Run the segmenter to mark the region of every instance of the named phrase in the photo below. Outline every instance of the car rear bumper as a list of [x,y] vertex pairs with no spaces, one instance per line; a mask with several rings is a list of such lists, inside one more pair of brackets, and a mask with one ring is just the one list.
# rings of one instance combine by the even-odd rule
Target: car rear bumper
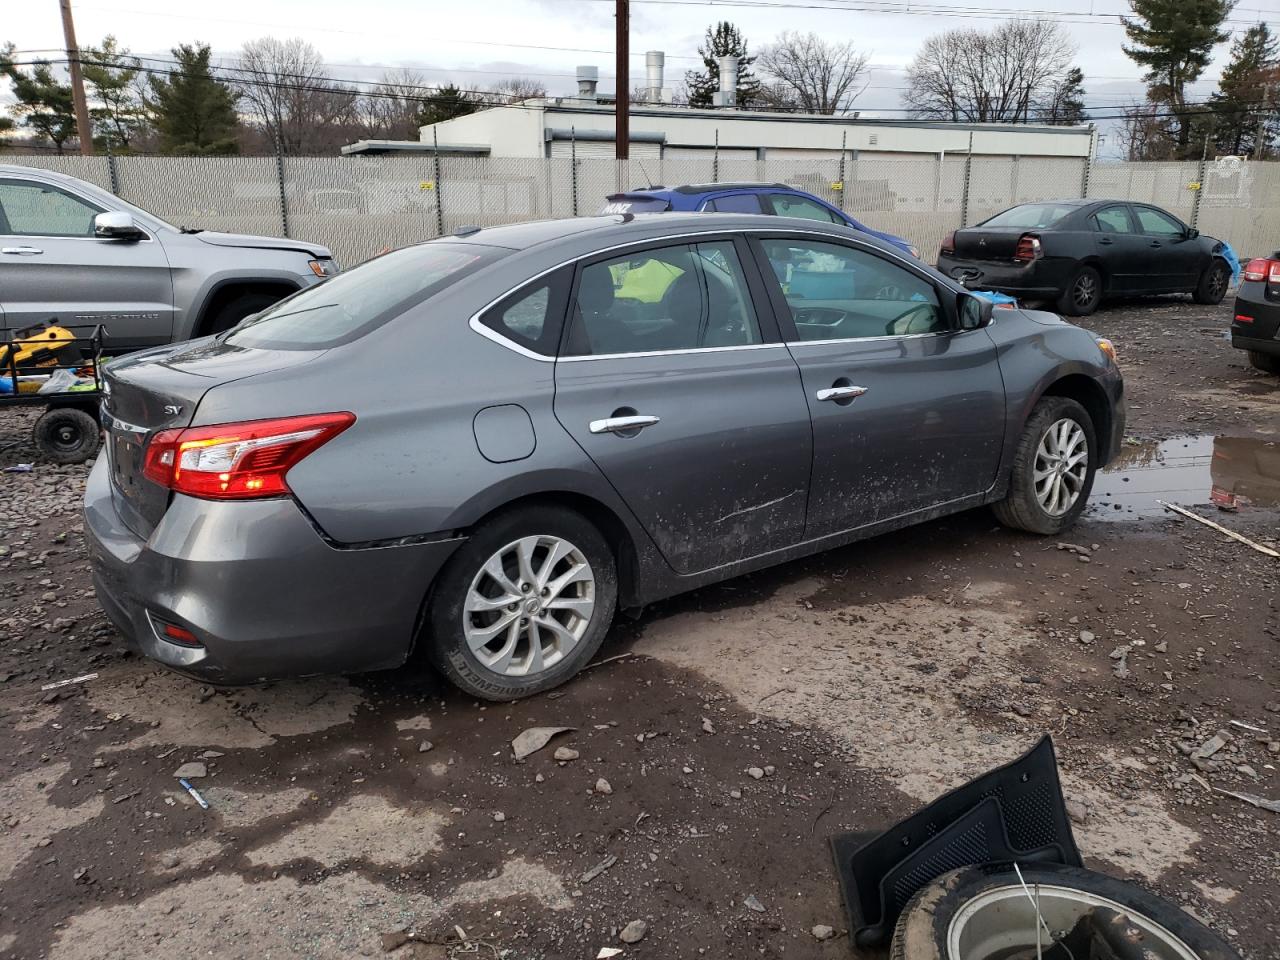
[[[84,497],[85,529],[98,601],[116,626],[147,656],[182,673],[214,683],[236,684],[309,675],[356,672],[397,666],[407,659],[424,599],[432,580],[462,539],[355,549],[336,547],[325,541],[293,499],[228,502],[208,501],[177,495],[149,539],[143,541],[126,526],[117,509],[105,457],[100,457],[91,472]],[[157,619],[191,631],[201,643],[197,647],[162,638]]]
[[983,261],[939,255],[936,269],[970,289],[979,290],[992,290],[1027,299],[1057,298],[1065,288],[1073,262],[1048,259],[1037,260],[1021,265],[998,261]]
[[1240,349],[1280,356],[1280,303],[1267,298],[1260,283],[1244,282],[1241,286],[1241,294],[1235,301],[1231,331],[1232,346]]

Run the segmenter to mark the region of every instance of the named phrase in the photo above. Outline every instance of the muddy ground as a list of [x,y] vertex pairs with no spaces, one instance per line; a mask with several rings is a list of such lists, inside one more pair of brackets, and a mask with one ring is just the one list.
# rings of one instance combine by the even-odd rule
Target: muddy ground
[[[1199,916],[1250,958],[1280,958],[1280,818],[1213,789],[1280,798],[1280,689],[1275,560],[1154,505],[1157,497],[1186,505],[1264,543],[1275,543],[1280,492],[1280,388],[1222,339],[1230,311],[1174,300],[1113,306],[1089,324],[1117,341],[1130,395],[1129,437],[1120,466],[1099,482],[1098,503],[1069,538],[1070,549],[998,528],[985,510],[961,515],[665,602],[616,627],[596,666],[559,691],[514,705],[484,706],[450,691],[420,663],[394,673],[217,691],[163,672],[130,654],[93,604],[76,510],[84,469],[42,465],[23,439],[29,415],[0,414],[0,466],[35,460],[33,473],[0,475],[0,952],[5,957],[593,957],[606,945],[636,957],[831,957],[854,956],[826,842],[834,832],[878,829],[1053,732],[1078,840],[1091,866],[1137,880]],[[513,761],[509,741],[524,728],[545,725],[575,727],[524,761]],[[177,785],[176,770],[202,763],[205,812]],[[1207,760],[1187,756],[1221,729],[1230,742]],[[635,919],[648,925],[640,943],[621,944],[618,931]],[[41,684],[90,672],[98,679],[44,693]],[[832,940],[815,939],[814,925],[834,927]],[[577,759],[556,761],[555,747],[577,751]]]

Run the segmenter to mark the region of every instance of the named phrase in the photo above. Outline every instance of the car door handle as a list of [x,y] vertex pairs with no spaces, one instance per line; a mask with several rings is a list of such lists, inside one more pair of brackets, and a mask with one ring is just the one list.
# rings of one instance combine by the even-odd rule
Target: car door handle
[[829,401],[854,398],[859,397],[868,392],[868,388],[861,386],[851,385],[847,386],[835,386],[818,390],[815,395],[818,401]]
[[1099,238],[1098,243],[1101,245],[1112,245],[1114,242],[1111,238]]
[[43,253],[42,249],[31,246],[24,245],[22,246],[0,248],[0,253],[11,255],[25,256],[41,254]]
[[1158,247],[1162,246],[1161,242],[1157,240],[1151,240],[1149,246],[1154,247]]
[[633,415],[627,416],[613,417],[591,421],[588,428],[592,434],[612,433],[616,434],[636,432],[646,427],[654,425],[660,422],[660,417],[648,415]]

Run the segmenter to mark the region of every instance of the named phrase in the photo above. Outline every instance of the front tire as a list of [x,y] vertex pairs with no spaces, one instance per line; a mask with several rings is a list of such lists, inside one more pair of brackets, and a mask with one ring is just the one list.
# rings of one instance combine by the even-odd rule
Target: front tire
[[1230,270],[1225,262],[1215,259],[1211,265],[1204,271],[1193,294],[1194,303],[1205,305],[1216,305],[1224,299],[1230,280]]
[[1102,279],[1098,270],[1084,264],[1075,271],[1057,302],[1058,312],[1070,316],[1089,316],[1096,310],[1102,300]]
[[426,621],[430,632],[427,649],[430,660],[462,691],[487,701],[510,701],[554,688],[571,678],[596,654],[612,622],[617,600],[617,576],[613,553],[600,531],[580,514],[558,506],[520,508],[497,516],[480,526],[449,562],[434,587]]
[[992,506],[997,519],[1006,526],[1042,535],[1055,535],[1073,525],[1085,508],[1094,480],[1097,445],[1095,428],[1087,411],[1076,401],[1066,397],[1048,396],[1041,399],[1032,410],[1015,450],[1007,497]]
[[1249,350],[1248,355],[1250,364],[1256,369],[1271,374],[1280,374],[1280,356]]

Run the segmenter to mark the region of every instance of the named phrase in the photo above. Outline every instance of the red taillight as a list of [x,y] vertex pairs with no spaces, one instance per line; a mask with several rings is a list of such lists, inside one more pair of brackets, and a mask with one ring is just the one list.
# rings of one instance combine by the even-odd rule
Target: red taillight
[[1042,256],[1040,241],[1038,237],[1028,234],[1023,234],[1017,242],[1013,259],[1017,262],[1029,262]]
[[156,434],[147,445],[143,473],[149,480],[183,494],[210,499],[252,499],[290,494],[285,474],[306,456],[355,422],[354,413],[339,412],[168,430]]
[[940,253],[945,254],[953,254],[955,250],[955,231],[948,233],[944,238],[941,245]]
[[1280,283],[1280,259],[1256,258],[1249,261],[1242,271],[1243,279],[1247,281],[1266,281],[1272,283]]
[[1254,318],[1253,317],[1241,314],[1236,314],[1234,317],[1234,322],[1244,324],[1250,324],[1254,322]]

